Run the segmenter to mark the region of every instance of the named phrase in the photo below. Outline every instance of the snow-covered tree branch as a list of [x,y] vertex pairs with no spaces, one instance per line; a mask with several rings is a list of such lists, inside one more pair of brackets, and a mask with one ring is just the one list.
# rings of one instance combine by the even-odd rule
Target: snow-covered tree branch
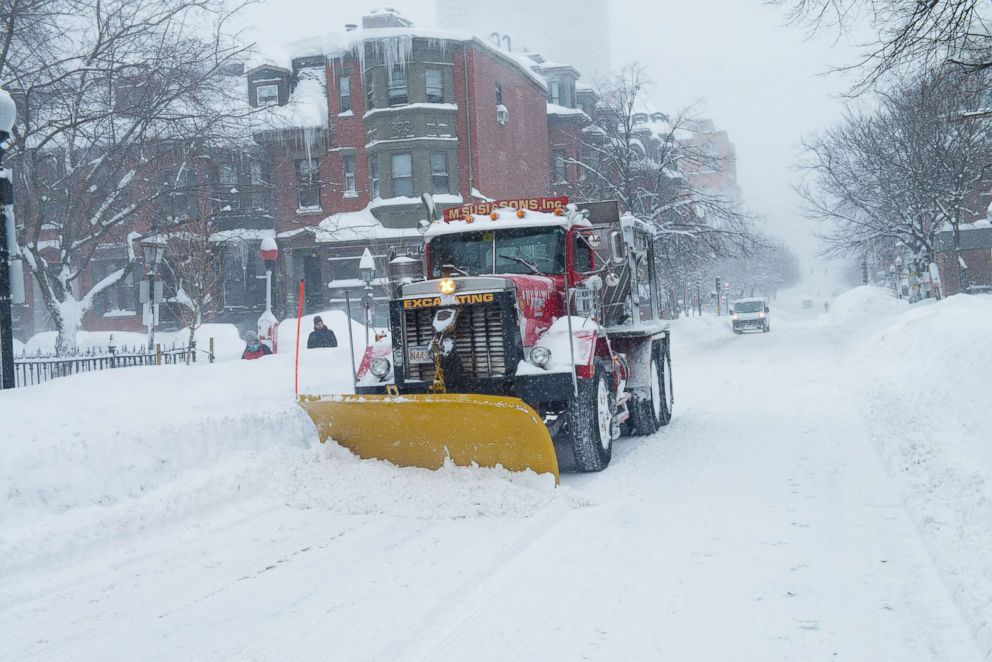
[[[238,7],[221,0],[164,0],[152,3],[134,3],[127,0],[7,0],[0,5],[0,82],[18,101],[18,122],[14,129],[11,163],[18,192],[19,245],[59,333],[59,351],[71,351],[77,331],[99,288],[111,287],[132,271],[133,251],[120,251],[130,233],[153,231],[178,219],[168,204],[178,195],[195,195],[189,183],[203,177],[194,159],[216,145],[246,139],[250,109],[244,101],[237,67],[245,60],[246,48],[229,35],[228,22]],[[125,263],[116,280],[104,278],[90,287],[89,263],[106,246],[114,246]],[[168,176],[185,171],[190,177]]]

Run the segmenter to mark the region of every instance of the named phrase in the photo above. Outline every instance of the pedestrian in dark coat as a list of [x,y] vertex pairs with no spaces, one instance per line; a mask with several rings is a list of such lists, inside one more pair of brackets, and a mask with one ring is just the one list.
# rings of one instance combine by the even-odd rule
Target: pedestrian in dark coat
[[270,349],[265,344],[260,342],[257,333],[250,331],[245,335],[246,347],[241,358],[244,360],[252,360],[257,359],[272,353]]
[[335,334],[328,328],[324,324],[320,316],[314,317],[314,329],[309,336],[307,344],[307,348],[320,348],[337,347],[337,342]]

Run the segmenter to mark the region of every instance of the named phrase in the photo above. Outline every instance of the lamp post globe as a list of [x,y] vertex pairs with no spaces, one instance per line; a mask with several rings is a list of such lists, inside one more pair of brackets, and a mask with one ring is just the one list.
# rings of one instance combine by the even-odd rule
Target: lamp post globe
[[150,276],[156,275],[165,253],[166,245],[162,238],[153,237],[144,239],[141,242],[142,255],[146,274]]
[[10,94],[5,90],[0,87],[0,132],[10,134],[16,119],[16,104]]

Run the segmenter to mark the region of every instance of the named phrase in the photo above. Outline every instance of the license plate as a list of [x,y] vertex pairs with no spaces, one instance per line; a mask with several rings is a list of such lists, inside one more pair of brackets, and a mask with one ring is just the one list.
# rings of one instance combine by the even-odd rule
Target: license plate
[[409,347],[409,362],[412,364],[429,364],[433,362],[429,345],[423,346],[413,346]]

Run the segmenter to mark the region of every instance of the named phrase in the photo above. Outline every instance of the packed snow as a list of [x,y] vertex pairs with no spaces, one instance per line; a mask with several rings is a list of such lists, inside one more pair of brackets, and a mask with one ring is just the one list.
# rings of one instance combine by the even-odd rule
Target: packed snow
[[[829,314],[805,315],[786,295],[770,302],[776,324],[769,334],[734,336],[727,317],[690,317],[673,321],[676,417],[656,435],[617,441],[612,465],[601,474],[563,474],[559,488],[547,476],[451,466],[435,472],[358,459],[335,444],[320,445],[313,425],[293,400],[293,351],[253,361],[124,369],[75,376],[0,395],[4,442],[0,447],[0,577],[0,640],[9,659],[242,659],[455,660],[556,659],[981,660],[992,655],[989,600],[992,591],[989,408],[982,406],[992,365],[992,351],[981,339],[992,321],[992,298],[959,296],[937,303],[910,306],[878,288],[858,288],[836,299]],[[301,350],[300,391],[343,394],[352,388],[345,321],[328,314],[340,341],[337,349]],[[295,320],[279,330],[295,336]]]

